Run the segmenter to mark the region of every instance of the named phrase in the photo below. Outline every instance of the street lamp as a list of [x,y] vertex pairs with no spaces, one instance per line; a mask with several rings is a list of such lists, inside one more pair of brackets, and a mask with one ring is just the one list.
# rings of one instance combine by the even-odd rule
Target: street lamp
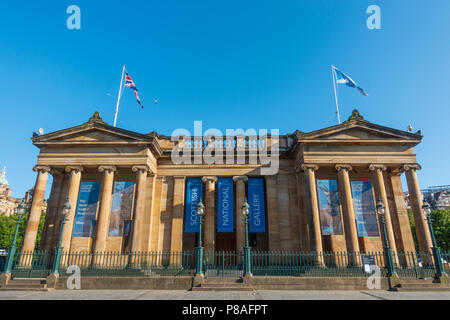
[[246,275],[250,275],[252,274],[251,267],[251,259],[250,255],[251,249],[249,245],[249,219],[250,207],[247,201],[247,198],[245,198],[244,203],[241,208],[241,212],[244,218],[243,221],[245,225],[245,236],[244,257],[244,276]]
[[52,274],[58,274],[59,272],[59,266],[63,248],[62,245],[62,239],[63,235],[64,227],[67,221],[67,218],[71,208],[69,201],[69,199],[67,196],[66,202],[63,204],[62,209],[62,222],[58,244],[55,251],[55,257],[53,266],[52,270]]
[[432,251],[434,259],[436,271],[436,278],[440,279],[443,275],[446,276],[446,273],[443,266],[441,256],[440,249],[437,245],[432,225],[431,217],[431,213],[432,211],[431,207],[426,200],[424,200],[422,208],[428,224],[433,246]]
[[15,210],[17,215],[17,221],[14,235],[13,240],[8,253],[5,270],[4,273],[8,273],[7,274],[11,273],[14,257],[17,250],[16,242],[17,242],[18,233],[22,218],[28,206],[25,201],[25,199],[22,199],[22,201]]
[[376,209],[381,222],[383,230],[383,234],[385,246],[384,248],[385,252],[387,269],[388,269],[388,277],[390,277],[397,274],[396,273],[394,266],[391,248],[389,242],[386,230],[385,213],[385,207],[380,197],[376,206]]
[[203,203],[201,198],[200,201],[197,206],[197,213],[199,224],[199,228],[198,245],[196,248],[197,253],[196,274],[197,275],[203,275],[202,265],[203,263],[203,254],[202,233],[202,225],[204,220],[205,208],[204,204]]

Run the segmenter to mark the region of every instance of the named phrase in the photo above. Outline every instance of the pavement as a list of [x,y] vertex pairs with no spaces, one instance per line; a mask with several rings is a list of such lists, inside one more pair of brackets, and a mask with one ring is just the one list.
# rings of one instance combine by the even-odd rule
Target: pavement
[[180,290],[119,290],[115,291],[107,290],[55,290],[46,292],[26,291],[0,291],[0,300],[256,300],[262,301],[265,300],[450,300],[450,292],[393,292],[377,290],[359,291],[313,291],[269,290],[259,290],[251,292],[196,292]]

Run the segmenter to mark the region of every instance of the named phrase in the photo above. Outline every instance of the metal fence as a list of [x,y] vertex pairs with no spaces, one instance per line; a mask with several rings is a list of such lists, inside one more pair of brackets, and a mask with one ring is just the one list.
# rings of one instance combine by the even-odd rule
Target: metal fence
[[195,272],[195,251],[183,251],[181,252],[135,252],[131,253],[111,252],[92,253],[86,252],[77,252],[63,253],[61,257],[59,269],[62,275],[66,274],[69,266],[78,266],[81,272],[81,276],[114,276],[135,277],[192,276]]
[[7,251],[4,255],[0,255],[0,272],[4,272],[5,266],[6,268],[7,253]]
[[223,251],[219,252],[205,252],[203,256],[203,267],[204,273],[206,278],[219,277],[242,277],[243,273],[243,264],[244,262],[243,253],[238,253],[230,251]]
[[[370,266],[377,266],[381,276],[386,276],[387,272],[384,252],[353,253],[349,252],[325,252],[321,253],[294,251],[251,251],[251,264],[253,276],[336,277],[368,277],[375,271]],[[60,276],[68,275],[67,270],[72,265],[79,267],[82,276],[114,276],[133,277],[194,276],[196,267],[196,251],[183,251],[181,252],[103,252],[99,253],[85,252],[62,252],[59,267]],[[42,278],[49,275],[53,265],[54,251],[45,251],[23,252],[18,251],[13,258],[12,278]],[[239,252],[223,251],[225,252],[203,252],[203,270],[206,277],[242,277],[244,268],[244,254]],[[400,278],[431,278],[436,272],[432,253],[410,252],[393,253],[394,267]],[[450,252],[443,252],[442,258],[445,271],[450,274]],[[0,271],[4,271],[7,257],[0,257]]]
[[311,252],[283,251],[257,251],[252,253],[252,268],[254,276],[284,276],[307,277],[368,277],[375,271],[370,269],[370,265],[377,265],[380,269],[381,275],[386,275],[386,271],[384,267],[384,254],[379,252],[367,253],[337,252],[325,252],[321,253]]
[[51,251],[42,251],[17,251],[13,258],[13,262],[12,266],[11,275],[14,278],[43,278],[47,277],[50,273],[53,261],[53,255]]

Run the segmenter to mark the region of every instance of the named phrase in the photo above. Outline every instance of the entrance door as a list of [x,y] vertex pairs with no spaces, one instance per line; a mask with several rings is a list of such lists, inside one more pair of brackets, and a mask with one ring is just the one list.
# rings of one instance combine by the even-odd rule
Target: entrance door
[[232,233],[216,233],[216,241],[215,250],[218,251],[228,251],[235,252],[236,250],[236,243],[235,234],[234,232]]
[[216,233],[216,237],[215,252],[205,253],[205,258],[206,262],[205,269],[205,277],[230,277],[237,278],[242,277],[243,268],[242,263],[242,253],[236,253],[236,239],[234,233]]

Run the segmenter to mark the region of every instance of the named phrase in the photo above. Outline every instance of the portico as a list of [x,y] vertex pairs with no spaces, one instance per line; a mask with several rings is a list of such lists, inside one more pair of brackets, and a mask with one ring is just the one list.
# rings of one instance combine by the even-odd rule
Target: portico
[[[54,175],[42,248],[48,250],[55,247],[59,234],[62,204],[68,198],[71,207],[62,237],[63,251],[114,252],[183,251],[195,248],[197,233],[187,226],[193,179],[198,182],[198,188],[206,208],[203,236],[206,252],[219,250],[242,252],[244,245],[244,227],[240,210],[245,198],[254,194],[262,200],[257,223],[250,212],[250,244],[255,250],[330,251],[370,252],[383,250],[382,236],[374,203],[380,198],[386,208],[386,230],[393,251],[415,251],[400,179],[400,175],[405,171],[412,202],[420,249],[428,252],[432,244],[427,223],[423,218],[417,172],[421,168],[416,162],[414,148],[422,139],[421,134],[401,131],[368,122],[355,110],[347,121],[339,125],[306,133],[300,131],[290,134],[277,136],[225,137],[229,140],[195,137],[191,140],[176,139],[155,133],[142,134],[114,127],[105,123],[97,112],[84,124],[33,138],[33,144],[41,149],[35,169],[38,173],[35,188],[35,193],[22,250],[29,251],[35,247],[35,236],[48,173]],[[279,157],[279,168],[275,174],[263,174],[262,169],[268,166],[255,155],[259,148]],[[196,151],[205,150],[217,158],[243,156],[243,163],[194,161]],[[221,220],[222,183],[226,180],[233,190],[228,196],[233,205],[233,212]],[[172,161],[173,150],[193,147],[192,162],[177,164]],[[232,220],[231,230],[220,223]]]

